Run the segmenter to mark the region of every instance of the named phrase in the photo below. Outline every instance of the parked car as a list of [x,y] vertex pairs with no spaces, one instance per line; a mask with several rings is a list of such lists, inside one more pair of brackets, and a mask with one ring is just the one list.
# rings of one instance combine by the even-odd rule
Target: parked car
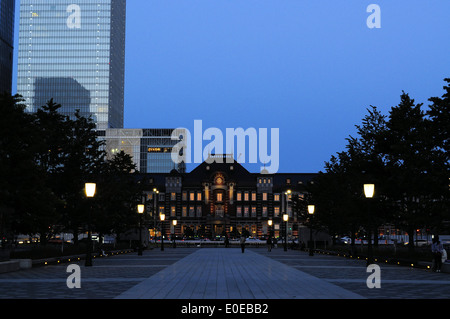
[[[425,240],[421,239],[419,240],[415,240],[415,242],[414,242],[416,247],[422,247],[427,245],[430,244],[430,243]],[[405,246],[409,245],[409,242],[405,242],[404,244]]]

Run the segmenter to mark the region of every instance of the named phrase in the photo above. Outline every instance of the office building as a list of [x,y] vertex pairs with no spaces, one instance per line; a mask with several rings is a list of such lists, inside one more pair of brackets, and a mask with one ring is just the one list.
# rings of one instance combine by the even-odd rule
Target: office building
[[126,0],[104,0],[100,1],[84,0],[20,0],[18,75],[17,92],[23,96],[29,112],[34,112],[52,98],[54,102],[63,105],[59,112],[72,117],[77,108],[83,116],[92,116],[97,125],[97,129],[122,128],[124,119],[124,84]]
[[13,61],[13,53],[14,31],[15,2],[16,0],[0,0],[0,93],[6,92],[11,94],[12,90],[12,83]]
[[132,157],[137,169],[141,173],[168,173],[174,169],[184,174],[186,168],[185,163],[175,164],[172,160],[171,154],[174,146],[180,141],[171,139],[173,129],[106,129],[108,130],[98,131],[100,138],[104,140],[108,159],[112,158],[117,153],[123,151]]

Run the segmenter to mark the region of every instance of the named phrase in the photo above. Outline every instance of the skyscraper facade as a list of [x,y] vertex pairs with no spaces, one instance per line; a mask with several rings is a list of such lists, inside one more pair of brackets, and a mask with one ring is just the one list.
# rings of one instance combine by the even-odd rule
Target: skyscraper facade
[[34,112],[52,98],[54,102],[62,105],[60,112],[72,117],[78,108],[83,116],[92,116],[97,125],[97,129],[123,128],[124,112],[125,32],[126,0],[20,0],[19,46],[17,92],[23,96],[29,112]]
[[13,57],[14,24],[15,6],[15,0],[0,0],[0,93],[6,92],[11,94],[12,88]]
[[105,140],[105,149],[109,160],[116,154],[122,151],[131,156],[135,164],[138,171],[142,173],[169,173],[174,169],[181,173],[185,173],[186,167],[185,163],[175,164],[172,159],[172,153],[174,146],[181,141],[172,139],[172,133],[175,129],[161,129],[156,128],[152,129],[110,129],[98,131],[101,140]]

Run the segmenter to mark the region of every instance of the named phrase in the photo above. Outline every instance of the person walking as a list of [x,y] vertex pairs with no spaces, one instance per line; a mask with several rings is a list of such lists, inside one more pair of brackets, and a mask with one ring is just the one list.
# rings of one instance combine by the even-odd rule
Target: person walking
[[266,243],[267,243],[267,248],[269,252],[271,252],[272,246],[272,240],[271,236],[268,236]]
[[240,242],[242,253],[244,253],[245,247],[246,237],[242,235],[240,239]]
[[228,248],[229,246],[229,239],[227,233],[225,236],[225,248]]
[[433,271],[437,272],[441,272],[442,262],[442,258],[443,246],[440,241],[438,236],[437,235],[433,238],[433,242],[431,248],[433,256]]

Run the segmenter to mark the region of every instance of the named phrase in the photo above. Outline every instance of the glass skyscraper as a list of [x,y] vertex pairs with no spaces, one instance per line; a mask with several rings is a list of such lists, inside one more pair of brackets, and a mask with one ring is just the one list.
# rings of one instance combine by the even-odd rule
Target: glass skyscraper
[[13,56],[14,25],[15,5],[15,0],[0,0],[0,93],[6,92],[11,93],[12,89]]
[[168,173],[174,169],[178,170],[180,173],[184,173],[186,169],[185,163],[174,164],[171,154],[174,146],[181,140],[173,140],[172,135],[173,129],[107,129],[98,131],[101,139],[105,141],[105,149],[109,160],[119,152],[123,151],[132,157],[138,171],[142,173]]
[[126,0],[20,0],[20,9],[19,46],[17,92],[23,96],[29,112],[34,112],[52,98],[54,102],[62,105],[60,112],[71,117],[78,108],[83,116],[92,116],[97,125],[97,129],[122,128],[124,117],[124,79]]

